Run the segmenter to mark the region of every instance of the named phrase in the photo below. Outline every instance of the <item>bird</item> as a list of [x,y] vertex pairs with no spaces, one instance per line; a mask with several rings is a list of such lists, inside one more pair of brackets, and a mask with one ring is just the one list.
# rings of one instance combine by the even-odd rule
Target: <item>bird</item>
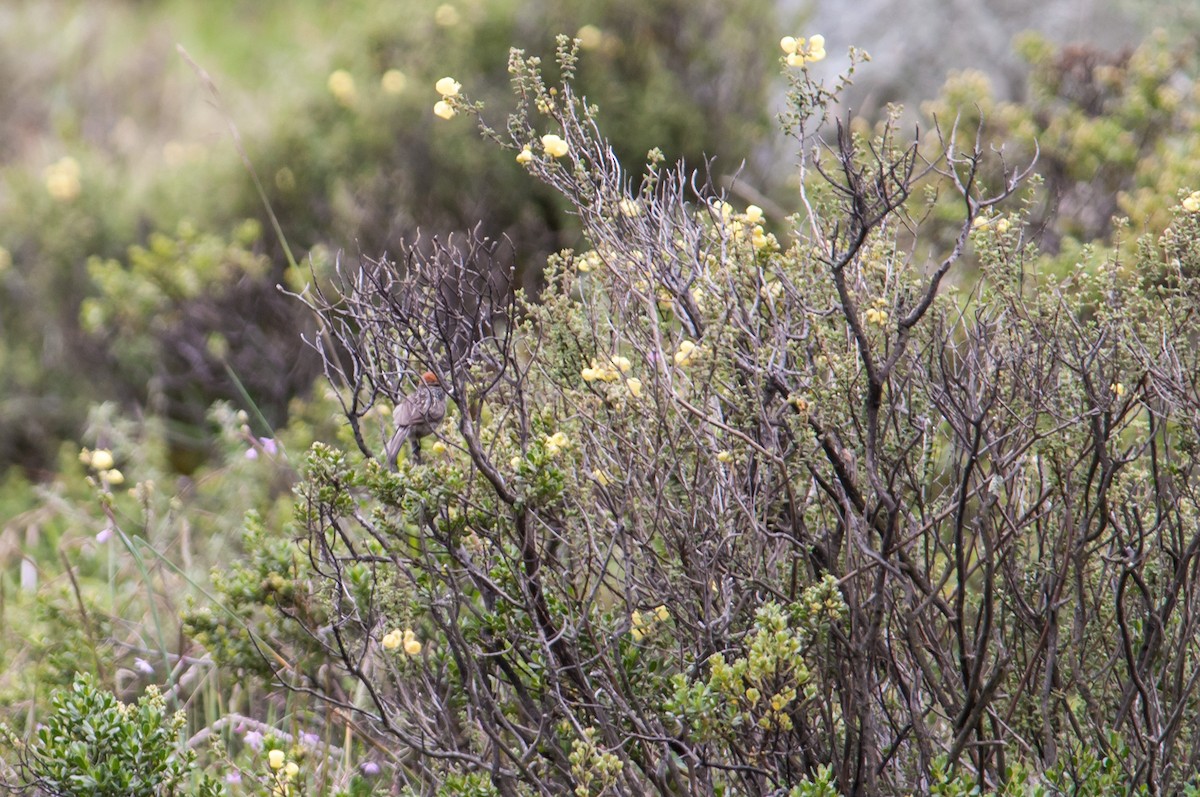
[[419,456],[420,438],[431,434],[444,418],[446,411],[446,394],[434,372],[426,371],[422,376],[415,391],[398,402],[393,411],[394,431],[385,448],[386,463],[389,468],[395,469],[399,453],[406,439],[412,437],[414,457]]

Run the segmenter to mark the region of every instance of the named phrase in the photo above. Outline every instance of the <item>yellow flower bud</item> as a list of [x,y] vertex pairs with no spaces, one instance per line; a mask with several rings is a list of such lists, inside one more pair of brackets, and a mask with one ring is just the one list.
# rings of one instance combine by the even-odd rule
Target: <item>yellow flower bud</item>
[[529,147],[525,147],[520,151],[516,157],[516,162],[522,165],[530,163],[533,159],[533,154]]
[[90,463],[91,467],[98,471],[102,471],[112,468],[114,464],[114,459],[110,451],[106,449],[98,449],[91,453]]
[[381,86],[384,92],[388,94],[395,95],[401,94],[405,90],[407,83],[407,76],[401,71],[397,69],[390,69],[385,72],[381,78]]

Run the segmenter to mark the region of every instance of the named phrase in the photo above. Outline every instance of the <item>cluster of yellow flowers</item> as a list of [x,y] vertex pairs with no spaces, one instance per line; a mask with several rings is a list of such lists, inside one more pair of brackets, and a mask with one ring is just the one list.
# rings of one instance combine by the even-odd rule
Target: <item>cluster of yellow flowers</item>
[[569,151],[569,147],[566,141],[556,134],[548,134],[541,137],[541,140],[543,148],[547,155],[553,158],[560,158],[566,155]]
[[1010,229],[1011,225],[1010,221],[1005,218],[992,219],[982,215],[976,217],[972,222],[972,229],[980,229],[991,226],[997,233],[1002,234],[1006,232]]
[[64,202],[73,200],[81,194],[81,170],[79,164],[74,158],[67,156],[48,166],[44,171],[45,186],[49,194],[56,200]]
[[104,449],[99,449],[92,451],[84,447],[79,454],[79,461],[96,472],[98,476],[106,485],[116,486],[124,483],[125,478],[122,472],[114,467],[114,459],[111,451]]
[[[550,157],[557,159],[565,156],[569,151],[569,146],[563,138],[555,134],[547,134],[541,137],[542,150]],[[534,160],[534,155],[530,146],[526,144],[517,155],[515,159],[517,163],[525,166]]]
[[411,657],[419,655],[422,649],[422,643],[417,639],[414,631],[409,627],[402,630],[396,629],[385,635],[382,639],[382,645],[385,650],[395,650],[402,647],[405,654]]
[[293,778],[299,771],[299,766],[294,762],[286,762],[286,755],[284,751],[279,749],[273,749],[268,754],[268,762],[271,769],[276,771],[283,769],[288,778]]
[[603,260],[599,252],[595,250],[591,250],[581,256],[575,263],[576,267],[579,272],[587,273],[601,266],[603,262]]
[[680,344],[673,358],[676,365],[680,367],[686,367],[695,363],[703,355],[703,349],[690,340],[684,339]]
[[660,605],[646,613],[635,610],[631,615],[631,635],[634,641],[641,641],[652,629],[658,623],[665,622],[670,619],[670,613],[665,605]]
[[454,117],[457,113],[452,100],[458,96],[461,89],[461,84],[449,76],[439,79],[435,85],[435,89],[442,97],[434,106],[434,114],[441,118],[448,120]]
[[1184,210],[1190,213],[1200,212],[1200,191],[1194,191],[1187,197],[1181,203]]
[[557,457],[560,453],[571,445],[571,440],[562,432],[560,431],[545,437],[544,444],[547,455],[551,457]]
[[632,367],[629,359],[620,355],[612,355],[607,363],[601,362],[594,358],[590,361],[592,366],[582,369],[581,374],[583,380],[590,383],[595,381],[616,382],[620,380],[622,374],[628,373]]
[[806,64],[822,60],[826,57],[825,40],[822,35],[816,34],[807,39],[788,36],[783,37],[780,41],[780,46],[786,55],[786,64],[793,67],[800,67]]
[[743,239],[748,237],[753,247],[757,250],[767,249],[778,250],[780,245],[773,234],[766,233],[761,223],[764,218],[764,212],[759,206],[750,204],[742,214],[735,214],[731,205],[726,202],[721,202],[720,209],[722,223],[727,226],[732,237],[736,239]]
[[865,316],[868,323],[876,326],[883,327],[887,324],[889,316],[888,312],[884,308],[887,304],[887,300],[881,297],[873,300],[873,307],[866,311]]

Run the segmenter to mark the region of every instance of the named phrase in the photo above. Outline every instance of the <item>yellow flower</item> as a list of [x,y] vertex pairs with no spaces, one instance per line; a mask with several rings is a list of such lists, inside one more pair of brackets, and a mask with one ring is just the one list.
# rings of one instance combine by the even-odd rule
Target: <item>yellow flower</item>
[[533,159],[533,154],[529,147],[524,147],[518,154],[515,159],[517,163],[524,165],[530,163]]
[[385,72],[381,78],[381,87],[385,93],[395,95],[403,93],[407,85],[407,76],[401,71],[397,69],[390,69]]
[[402,633],[398,630],[394,630],[383,636],[381,643],[385,650],[395,650],[401,645],[402,639]]
[[278,770],[284,766],[286,756],[283,750],[273,749],[268,753],[269,764],[271,769]]
[[288,762],[285,767],[285,773],[288,778],[294,778],[299,772],[299,766],[294,762]]
[[626,357],[618,355],[614,355],[611,359],[612,363],[617,367],[621,373],[627,373],[631,368],[631,361]]
[[763,219],[764,215],[763,211],[759,206],[751,204],[746,208],[745,215],[747,221],[751,224],[758,224]]
[[434,19],[436,24],[442,27],[452,27],[458,24],[460,20],[460,15],[457,9],[451,4],[442,4],[435,10]]
[[670,618],[670,613],[665,605],[659,605],[653,609],[654,618],[660,622],[664,622]]
[[981,215],[974,218],[971,225],[973,229],[978,229],[987,226],[989,223],[989,219],[986,217]]
[[523,462],[523,458],[519,456],[513,456],[510,460],[510,466],[514,469],[518,469],[522,462]]
[[114,463],[113,457],[110,451],[106,449],[99,449],[91,453],[89,464],[97,471],[107,470],[113,467]]
[[125,478],[122,472],[117,469],[107,469],[100,472],[101,479],[111,485],[119,485],[125,482]]
[[996,231],[1002,234],[1008,231],[1010,227],[1010,222],[1006,219],[1001,218],[996,225]]
[[331,73],[327,81],[327,86],[330,92],[340,104],[347,106],[351,105],[356,101],[357,97],[355,82],[353,77],[348,71],[339,69]]
[[809,38],[807,59],[810,61],[818,61],[826,58],[825,43],[824,35],[816,34]]
[[1126,389],[1124,385],[1119,382],[1115,382],[1110,385],[1111,391],[1118,397],[1122,396],[1126,393]]
[[81,172],[79,164],[74,158],[67,156],[52,164],[44,170],[45,185],[48,193],[56,200],[66,202],[77,198],[81,192],[81,183],[80,178]]
[[640,398],[643,386],[641,380],[637,378],[630,378],[626,380],[626,387],[630,395],[634,398]]
[[733,461],[733,455],[730,451],[726,450],[722,450],[717,453],[716,458],[719,462],[724,464]]
[[441,454],[446,452],[447,448],[444,442],[440,440],[435,440],[431,446],[431,451],[436,454]]
[[457,97],[461,89],[461,83],[448,76],[440,79],[436,82],[435,87],[436,91],[444,98],[450,98]]
[[1192,193],[1182,201],[1182,206],[1187,212],[1192,213],[1200,212],[1200,191],[1196,191]]
[[699,348],[690,340],[685,339],[680,343],[678,351],[674,355],[674,360],[677,365],[682,367],[691,364],[699,354]]
[[575,37],[579,40],[580,49],[591,50],[600,46],[603,41],[603,34],[600,28],[591,24],[584,24],[577,32]]
[[768,236],[761,225],[757,225],[753,228],[752,235],[752,244],[755,249],[762,249],[769,246],[773,240],[773,236]]
[[597,468],[592,471],[591,474],[594,480],[603,487],[608,486],[611,482],[611,480],[607,474],[602,470]]
[[641,641],[645,636],[645,630],[647,623],[643,616],[640,612],[635,610],[631,615],[631,635],[635,641]]
[[569,149],[567,142],[557,135],[553,134],[543,135],[541,140],[543,148],[547,155],[554,158],[560,158],[566,155]]
[[786,62],[789,66],[798,67],[813,62],[820,61],[826,57],[825,40],[821,34],[815,34],[807,40],[790,37],[784,37],[780,43],[781,47],[787,55]]
[[449,103],[443,100],[440,100],[434,104],[434,114],[443,119],[448,120],[454,117],[457,113],[456,109]]
[[561,431],[545,437],[545,449],[548,456],[555,457],[570,445],[570,439]]
[[873,308],[867,310],[865,315],[868,323],[881,327],[884,327],[887,323],[889,315],[885,310]]
[[422,649],[422,643],[416,637],[415,633],[410,629],[405,629],[403,636],[403,648],[406,655],[413,657],[419,655]]

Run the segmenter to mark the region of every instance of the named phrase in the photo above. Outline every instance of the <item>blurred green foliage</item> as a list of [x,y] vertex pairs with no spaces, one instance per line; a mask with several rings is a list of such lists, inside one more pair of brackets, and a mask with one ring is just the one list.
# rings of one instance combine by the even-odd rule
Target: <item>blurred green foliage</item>
[[[612,111],[609,128],[622,153],[636,162],[652,145],[695,162],[716,157],[717,175],[730,175],[766,132],[774,21],[751,1],[645,4],[622,0],[551,2],[382,3],[358,0],[337,6],[308,1],[279,9],[226,0],[197,6],[187,3],[18,4],[0,39],[13,45],[31,38],[47,43],[32,60],[1,60],[0,127],[9,146],[0,156],[0,248],[0,382],[9,386],[0,404],[0,470],[17,463],[39,479],[50,475],[57,441],[77,438],[88,404],[111,399],[167,416],[177,467],[187,472],[209,451],[202,415],[216,398],[255,403],[272,424],[284,420],[288,400],[306,392],[315,373],[313,360],[296,339],[304,326],[295,303],[275,293],[275,283],[302,284],[307,273],[288,274],[290,253],[322,272],[340,250],[348,257],[387,251],[419,229],[430,236],[473,227],[512,239],[531,287],[546,254],[573,241],[578,226],[550,191],[533,187],[512,159],[480,142],[468,121],[443,122],[432,115],[434,81],[450,73],[501,110],[508,102],[507,51],[512,44],[547,52],[557,32],[583,30],[591,51],[580,85]],[[246,236],[245,219],[256,219],[266,235]],[[207,260],[228,241],[223,269]],[[287,241],[277,239],[264,196]]]

